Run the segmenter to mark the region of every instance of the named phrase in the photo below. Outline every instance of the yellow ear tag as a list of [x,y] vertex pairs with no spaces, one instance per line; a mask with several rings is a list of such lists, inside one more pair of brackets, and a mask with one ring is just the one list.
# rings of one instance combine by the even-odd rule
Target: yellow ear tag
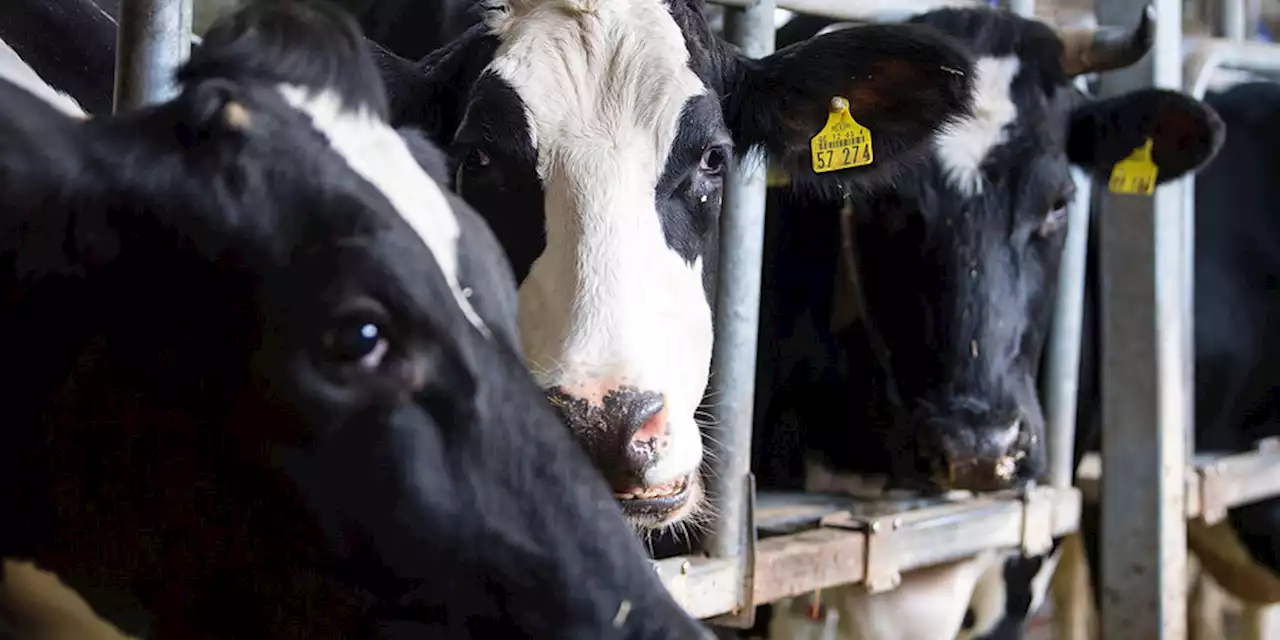
[[1142,146],[1137,148],[1126,158],[1117,163],[1113,168],[1110,178],[1108,188],[1111,193],[1149,195],[1153,194],[1158,174],[1158,168],[1152,159],[1153,140],[1148,138]]
[[871,132],[854,120],[849,111],[849,102],[842,97],[834,97],[831,101],[828,119],[822,130],[811,139],[812,166],[815,173],[822,173],[844,169],[870,165],[874,160]]

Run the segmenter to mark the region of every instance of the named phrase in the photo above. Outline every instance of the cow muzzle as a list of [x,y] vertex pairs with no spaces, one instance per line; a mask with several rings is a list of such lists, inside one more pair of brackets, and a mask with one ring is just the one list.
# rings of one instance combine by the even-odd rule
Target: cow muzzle
[[945,490],[964,490],[978,492],[999,491],[1014,488],[1025,482],[1025,474],[1035,441],[1027,421],[1022,416],[997,422],[1000,426],[983,426],[942,418],[931,419],[926,427],[925,441],[921,447],[932,470],[932,482]]
[[660,527],[680,517],[698,491],[696,472],[677,478],[666,478],[654,483],[651,472],[668,453],[674,440],[664,394],[625,386],[609,387],[580,385],[574,388],[555,387],[547,390],[547,397],[605,477],[629,520],[642,527]]

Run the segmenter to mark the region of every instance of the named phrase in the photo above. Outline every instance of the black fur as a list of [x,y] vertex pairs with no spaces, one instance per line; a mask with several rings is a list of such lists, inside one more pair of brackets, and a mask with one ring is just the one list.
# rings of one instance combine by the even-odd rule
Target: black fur
[[[0,556],[33,558],[75,584],[127,592],[156,617],[155,634],[167,638],[357,638],[409,633],[443,638],[502,637],[679,638],[702,635],[657,580],[603,482],[544,401],[508,337],[491,340],[469,325],[433,257],[383,195],[349,168],[303,114],[287,106],[274,87],[280,78],[339,93],[352,105],[377,106],[381,99],[371,63],[348,19],[328,10],[287,2],[252,6],[221,22],[182,73],[182,92],[174,101],[117,116],[74,122],[12,85],[0,82],[0,275],[5,292],[0,353],[15,373],[0,454],[0,500],[6,515],[0,534]],[[462,222],[463,279],[487,324],[512,330],[515,291],[509,268],[483,223],[457,200],[453,210]],[[369,366],[334,345],[358,344],[365,324],[377,325],[387,354]],[[439,175],[440,157],[415,140],[424,167]]]

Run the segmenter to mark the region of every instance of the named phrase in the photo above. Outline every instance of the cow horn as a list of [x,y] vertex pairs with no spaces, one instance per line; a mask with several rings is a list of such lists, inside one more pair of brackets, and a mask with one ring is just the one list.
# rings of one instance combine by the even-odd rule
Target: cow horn
[[1150,4],[1144,8],[1138,25],[1132,29],[1109,27],[1093,29],[1060,29],[1058,34],[1063,44],[1062,67],[1067,76],[1072,77],[1085,73],[1106,71],[1126,67],[1139,61],[1153,46],[1155,31],[1155,8]]

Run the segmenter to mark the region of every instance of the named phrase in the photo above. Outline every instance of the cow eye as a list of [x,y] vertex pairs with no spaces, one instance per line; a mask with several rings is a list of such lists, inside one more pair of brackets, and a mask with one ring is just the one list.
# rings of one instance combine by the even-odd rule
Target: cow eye
[[1054,202],[1052,207],[1043,220],[1038,230],[1038,234],[1043,237],[1049,236],[1060,230],[1065,224],[1068,218],[1068,202],[1066,198],[1061,198]]
[[466,170],[471,171],[484,169],[489,167],[492,163],[491,157],[485,152],[477,148],[469,151],[464,159],[463,166]]
[[704,151],[701,157],[699,167],[700,171],[707,175],[714,176],[719,175],[724,171],[727,160],[727,153],[722,147],[710,147]]
[[365,369],[375,369],[379,367],[390,349],[388,333],[380,323],[365,317],[355,316],[340,320],[324,336],[324,347],[328,357],[340,364],[356,364]]

